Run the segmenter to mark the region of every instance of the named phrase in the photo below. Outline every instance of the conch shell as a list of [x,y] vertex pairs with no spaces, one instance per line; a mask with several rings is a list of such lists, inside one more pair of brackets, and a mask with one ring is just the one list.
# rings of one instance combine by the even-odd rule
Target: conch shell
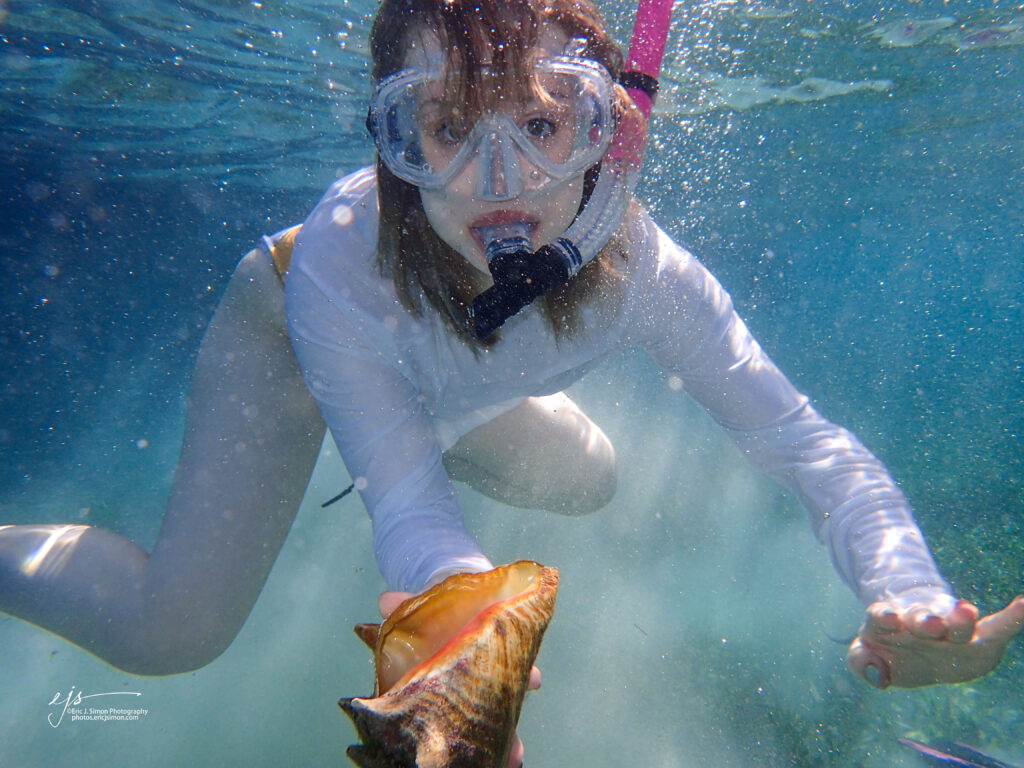
[[355,632],[374,650],[376,677],[375,697],[341,699],[338,703],[353,721],[363,744],[350,746],[346,754],[361,768],[504,768],[525,695],[529,675],[554,608],[559,571],[528,561],[521,561],[483,573],[454,575],[428,590],[403,602],[382,625],[358,625]]

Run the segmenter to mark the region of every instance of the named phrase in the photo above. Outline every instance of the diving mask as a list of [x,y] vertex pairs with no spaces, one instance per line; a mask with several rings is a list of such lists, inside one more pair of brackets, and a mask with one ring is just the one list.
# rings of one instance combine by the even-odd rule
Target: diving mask
[[407,68],[385,79],[376,87],[367,121],[382,162],[399,178],[424,189],[441,189],[474,164],[474,196],[482,200],[508,200],[536,190],[553,181],[561,181],[582,173],[603,158],[615,131],[612,82],[606,70],[595,61],[572,57],[541,58],[535,65],[536,94],[523,103],[510,104],[510,108],[486,112],[472,125],[464,126],[444,97],[444,79],[441,72]]

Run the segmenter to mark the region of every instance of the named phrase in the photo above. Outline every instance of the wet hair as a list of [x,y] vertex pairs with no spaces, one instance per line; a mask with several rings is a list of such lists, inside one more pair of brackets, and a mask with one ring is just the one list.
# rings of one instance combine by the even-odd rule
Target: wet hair
[[[415,38],[427,31],[438,38],[446,57],[444,93],[465,110],[467,122],[488,108],[495,95],[519,100],[532,86],[530,53],[537,43],[542,23],[555,24],[570,38],[584,41],[579,55],[601,63],[616,82],[623,69],[623,55],[605,29],[603,19],[589,0],[383,0],[373,24],[370,41],[375,83],[401,70]],[[417,187],[393,175],[378,158],[377,170],[380,210],[377,264],[383,275],[393,280],[400,302],[417,317],[429,308],[436,310],[449,328],[475,347],[486,346],[472,334],[469,313],[473,298],[485,288],[483,277],[454,249],[441,239],[430,225]],[[580,326],[579,309],[588,298],[609,289],[619,276],[614,263],[626,257],[627,246],[614,236],[600,253],[570,281],[537,301],[556,338],[572,334]],[[584,204],[596,178],[596,167],[587,173],[584,185]],[[622,110],[631,106],[623,90],[616,88]]]

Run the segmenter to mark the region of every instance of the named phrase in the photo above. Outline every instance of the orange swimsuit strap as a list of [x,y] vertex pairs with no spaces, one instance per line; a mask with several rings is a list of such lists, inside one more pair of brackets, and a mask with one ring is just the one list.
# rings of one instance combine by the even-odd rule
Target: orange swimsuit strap
[[302,225],[295,225],[284,232],[269,248],[269,252],[279,275],[283,281],[288,270],[295,239]]

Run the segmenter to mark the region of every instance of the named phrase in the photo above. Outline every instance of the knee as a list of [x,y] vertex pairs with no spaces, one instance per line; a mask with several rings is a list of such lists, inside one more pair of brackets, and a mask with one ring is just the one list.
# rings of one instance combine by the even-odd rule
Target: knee
[[589,487],[583,487],[569,502],[569,506],[559,511],[572,515],[584,515],[593,513],[607,506],[614,496],[617,488],[617,475],[614,469],[610,472],[601,474],[594,478]]
[[617,490],[618,467],[614,449],[611,443],[603,433],[599,433],[592,441],[574,469],[573,477],[566,479],[561,506],[555,510],[563,514],[576,515],[590,514],[603,508],[611,501]]
[[206,666],[220,656],[229,646],[232,638],[205,635],[201,628],[193,628],[190,632],[187,621],[180,632],[173,636],[166,635],[137,647],[117,649],[111,653],[98,654],[112,665],[126,672],[141,676],[166,676],[192,672]]

